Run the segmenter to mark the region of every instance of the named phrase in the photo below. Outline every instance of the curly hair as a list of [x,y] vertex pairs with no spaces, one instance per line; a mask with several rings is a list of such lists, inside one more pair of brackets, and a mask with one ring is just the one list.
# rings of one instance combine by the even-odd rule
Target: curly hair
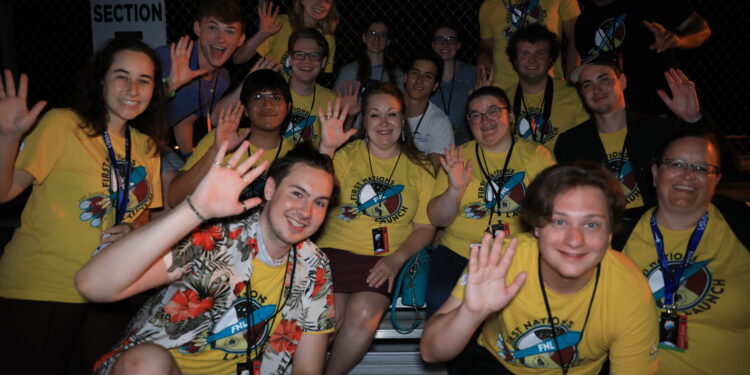
[[153,50],[141,41],[120,39],[114,39],[109,42],[99,51],[95,52],[81,72],[76,98],[73,103],[73,109],[83,120],[79,127],[90,137],[101,136],[107,128],[109,120],[109,115],[104,96],[104,86],[105,76],[113,63],[116,55],[121,51],[128,50],[142,53],[149,57],[154,67],[153,78],[153,95],[145,111],[132,120],[128,121],[128,125],[149,136],[153,143],[151,148],[153,152],[157,152],[159,148],[166,144],[167,130],[165,111],[166,93],[161,79],[162,72],[159,60]]
[[547,27],[538,23],[534,23],[523,27],[515,32],[508,41],[506,49],[506,53],[512,63],[514,69],[518,69],[516,65],[517,59],[517,47],[519,42],[524,41],[529,43],[548,42],[550,64],[546,67],[549,69],[557,59],[560,52],[560,43],[556,34],[548,30]]
[[[326,35],[334,35],[340,21],[339,13],[337,9],[335,0],[331,0],[331,6],[327,15],[324,19],[317,22],[315,28],[319,30]],[[301,0],[294,0],[293,6],[289,13],[289,19],[293,30],[297,30],[305,27],[303,19],[304,7]]]

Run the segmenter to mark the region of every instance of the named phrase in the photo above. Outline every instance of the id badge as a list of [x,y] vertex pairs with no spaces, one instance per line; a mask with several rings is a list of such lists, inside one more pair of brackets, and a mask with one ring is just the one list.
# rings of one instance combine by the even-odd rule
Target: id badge
[[374,254],[376,255],[385,254],[389,252],[388,237],[387,227],[381,227],[372,229],[372,234]]
[[671,350],[679,352],[683,352],[687,347],[687,316],[673,312],[666,311],[662,311],[660,316],[659,325],[659,347],[663,349]]
[[237,375],[260,375],[261,361],[256,360],[251,363],[237,363]]
[[504,222],[503,224],[501,220],[498,220],[498,223],[491,226],[491,232],[493,236],[493,237],[497,237],[500,232],[504,233],[506,237],[510,236],[509,224],[505,223]]

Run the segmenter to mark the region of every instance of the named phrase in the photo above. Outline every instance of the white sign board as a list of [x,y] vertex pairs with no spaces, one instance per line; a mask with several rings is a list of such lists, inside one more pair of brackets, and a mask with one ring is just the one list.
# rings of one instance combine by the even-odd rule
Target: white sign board
[[90,0],[93,49],[99,50],[105,42],[116,37],[134,38],[139,39],[154,48],[166,45],[166,8],[163,0]]

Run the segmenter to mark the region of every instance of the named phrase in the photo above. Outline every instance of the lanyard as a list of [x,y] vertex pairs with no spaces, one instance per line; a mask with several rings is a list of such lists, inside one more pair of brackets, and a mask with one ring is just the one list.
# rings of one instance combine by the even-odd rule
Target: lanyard
[[[541,252],[538,257],[538,276],[541,290],[552,332],[552,335],[556,351],[561,361],[561,366],[563,374],[566,375],[570,367],[573,354],[572,353],[570,358],[565,358],[558,343],[557,335],[551,310],[544,285],[541,264]],[[579,345],[583,339],[583,335],[588,322],[591,310],[596,293],[601,269],[601,264],[598,264],[597,267],[594,286],[584,322],[580,334],[579,338],[574,345]]]
[[[307,126],[308,122],[308,120],[313,111],[316,97],[317,85],[316,83],[313,87],[313,95],[311,104],[307,114],[305,117],[304,121],[302,123],[303,126]],[[302,139],[302,134],[300,129],[300,133],[295,143],[299,143],[304,141],[303,137]]]
[[[369,142],[366,142],[365,144],[367,151],[368,158],[368,162],[373,182],[376,180],[374,171],[372,165],[370,153],[369,148]],[[387,180],[386,183],[390,183],[393,175],[398,165],[400,158],[402,154],[401,150],[399,150],[399,154]],[[382,219],[382,202],[385,200],[385,197],[379,198],[377,204],[381,208],[378,212],[378,219]],[[384,195],[382,192],[376,192],[378,196]]]
[[126,123],[125,128],[125,170],[123,176],[118,166],[118,160],[115,154],[111,139],[106,129],[103,133],[104,142],[108,152],[111,167],[114,171],[117,188],[115,192],[115,204],[116,216],[115,225],[121,224],[124,218],[128,205],[130,185],[131,157],[131,140],[129,127]]
[[453,69],[453,74],[451,80],[451,86],[448,97],[448,102],[446,104],[442,88],[442,82],[439,88],[440,95],[444,110],[446,115],[450,115],[450,113],[452,98],[455,85],[456,69],[456,61],[454,58]]
[[[207,113],[206,118],[210,119],[210,113],[212,112],[214,104],[215,96],[216,89],[218,80],[218,71],[214,71],[212,78],[212,81],[210,93],[210,98],[209,105]],[[203,78],[199,76],[198,81],[199,89],[198,94],[198,98],[199,112],[198,117],[204,116],[203,108],[202,95],[202,82]]]
[[[514,115],[518,120],[516,124],[516,129],[515,133],[520,135],[520,131],[519,126],[520,122],[524,117],[529,116],[528,119],[532,137],[535,142],[541,142],[543,137],[537,125],[538,123],[538,118],[532,119],[527,107],[525,99],[521,88],[521,84],[519,83],[516,89],[514,96],[513,111]],[[552,107],[554,90],[553,81],[548,75],[541,105],[543,110],[542,119],[544,121],[550,122]],[[521,104],[523,104],[523,110],[525,115],[521,117]]]
[[418,130],[420,127],[423,119],[426,114],[427,110],[429,107],[429,101],[428,104],[424,112],[422,112],[421,116],[413,132],[414,135],[419,134],[418,131]]
[[497,191],[495,188],[492,179],[489,173],[489,166],[486,160],[483,148],[482,150],[480,159],[480,146],[478,142],[475,145],[475,155],[481,171],[487,182],[487,184],[493,193],[493,197],[495,201],[493,206],[490,209],[490,214],[488,224],[486,231],[488,233],[492,233],[491,229],[493,216],[496,209],[499,211],[500,202],[501,200],[499,195],[507,181],[506,174],[508,170],[508,167],[515,144],[515,138],[511,135],[511,145],[506,155],[501,176],[503,180],[503,185],[498,187]]
[[708,213],[705,213],[701,218],[692,233],[686,248],[685,254],[679,266],[674,271],[670,271],[669,264],[665,254],[663,237],[657,225],[655,215],[651,214],[650,225],[664,281],[664,306],[669,309],[676,307],[674,296],[681,283],[681,279],[685,269],[692,259],[705,231],[708,220]]

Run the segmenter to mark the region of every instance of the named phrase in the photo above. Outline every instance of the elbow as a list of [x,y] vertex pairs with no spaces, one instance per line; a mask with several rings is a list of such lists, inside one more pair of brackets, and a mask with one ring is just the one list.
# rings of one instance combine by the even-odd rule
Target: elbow
[[82,296],[87,300],[93,302],[109,302],[102,299],[102,296],[99,295],[95,287],[96,283],[91,279],[86,271],[83,269],[78,271],[75,277],[74,282],[75,287]]

